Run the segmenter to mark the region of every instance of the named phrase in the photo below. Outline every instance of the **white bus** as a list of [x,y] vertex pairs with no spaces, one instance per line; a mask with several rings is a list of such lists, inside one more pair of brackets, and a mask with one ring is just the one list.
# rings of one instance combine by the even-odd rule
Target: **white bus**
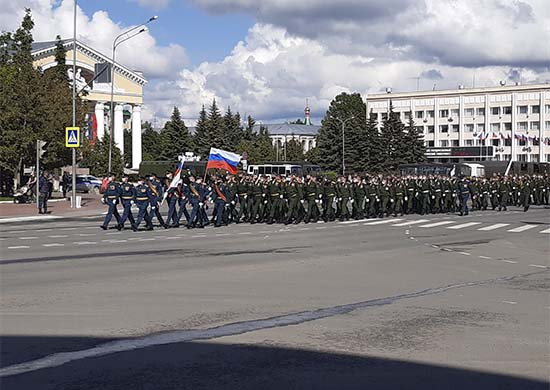
[[250,175],[260,175],[273,176],[277,175],[284,176],[296,175],[297,176],[314,175],[318,174],[321,170],[319,166],[307,163],[279,162],[281,163],[273,162],[259,165],[248,165],[247,172]]

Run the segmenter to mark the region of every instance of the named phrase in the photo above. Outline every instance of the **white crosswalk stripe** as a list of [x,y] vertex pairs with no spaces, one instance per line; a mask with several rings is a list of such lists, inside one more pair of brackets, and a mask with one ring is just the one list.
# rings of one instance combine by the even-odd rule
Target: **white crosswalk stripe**
[[366,219],[361,219],[359,220],[353,220],[341,222],[338,223],[342,224],[352,224],[359,223],[367,221]]
[[371,222],[366,223],[364,224],[365,226],[372,225],[377,225],[386,224],[394,222],[402,221],[402,219],[391,219],[387,220],[382,220]]
[[440,221],[442,222],[437,222],[429,224],[423,225],[419,226],[423,228],[428,228],[441,226],[451,224],[456,222],[454,221]]
[[399,227],[413,225],[428,222],[430,221],[426,219],[421,219],[419,220],[414,220],[403,222],[397,224],[391,225],[394,226]]
[[446,228],[451,229],[456,230],[473,226],[481,224],[480,222],[468,222],[470,223],[465,223],[453,226],[448,227]]
[[546,229],[539,232],[545,234],[550,234],[550,228]]
[[508,232],[518,233],[535,228],[538,225],[527,224],[513,229],[508,230]]
[[498,229],[504,227],[509,226],[509,224],[505,223],[499,223],[477,229],[480,231],[489,231]]

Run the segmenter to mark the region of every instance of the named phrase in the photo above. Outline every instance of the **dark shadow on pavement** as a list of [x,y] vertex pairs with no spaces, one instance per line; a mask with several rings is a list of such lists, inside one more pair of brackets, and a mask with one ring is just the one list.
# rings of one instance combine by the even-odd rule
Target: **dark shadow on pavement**
[[[54,390],[115,389],[125,390],[202,389],[344,389],[425,390],[434,389],[535,390],[547,390],[550,386],[548,382],[486,372],[368,356],[359,356],[268,346],[231,345],[209,342],[193,342],[156,346],[94,358],[74,361],[61,366],[0,378],[1,390],[50,389]],[[70,337],[3,337],[1,346],[3,367],[56,353],[85,349],[110,340],[106,339]]]

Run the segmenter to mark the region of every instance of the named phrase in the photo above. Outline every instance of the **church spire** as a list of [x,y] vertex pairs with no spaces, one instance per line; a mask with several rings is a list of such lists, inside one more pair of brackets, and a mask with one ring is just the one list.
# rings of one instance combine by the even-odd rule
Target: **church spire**
[[305,116],[305,125],[311,125],[310,116],[310,110],[309,106],[308,99],[306,99]]

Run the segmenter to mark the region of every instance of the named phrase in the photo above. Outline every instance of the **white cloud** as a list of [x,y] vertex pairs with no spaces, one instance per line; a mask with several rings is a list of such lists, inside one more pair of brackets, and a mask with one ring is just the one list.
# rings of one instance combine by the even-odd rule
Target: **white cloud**
[[[63,38],[71,38],[73,33],[73,0],[58,1],[50,0],[23,0],[15,2],[8,0],[0,0],[0,7],[3,11],[0,17],[0,30],[13,30],[17,28],[23,16],[25,7],[31,8],[35,26],[33,33],[35,41],[52,41],[58,34]],[[126,43],[121,44],[117,50],[117,60],[130,68],[142,71],[148,79],[172,77],[188,62],[185,50],[182,46],[174,44],[160,47],[150,32],[144,32]],[[77,35],[78,39],[110,57],[112,52],[112,44],[115,37],[119,34],[132,26],[127,26],[114,22],[106,11],[97,11],[90,17],[79,8],[77,14]],[[151,24],[151,29],[155,28]]]
[[169,4],[170,0],[127,0],[131,2],[139,4],[140,6],[152,8],[156,10],[158,10],[164,8]]
[[[258,24],[251,28],[245,41],[239,42],[228,56],[220,62],[204,62],[193,70],[186,69],[180,72],[178,80],[170,86],[180,88],[173,96],[181,108],[184,116],[195,119],[202,104],[209,105],[214,97],[222,107],[232,106],[232,110],[251,114],[263,120],[292,119],[302,116],[306,97],[310,100],[314,116],[322,117],[331,100],[341,92],[359,92],[363,94],[383,91],[386,87],[391,86],[396,91],[416,90],[417,77],[421,77],[420,88],[428,89],[456,88],[458,84],[471,85],[474,73],[477,86],[496,85],[503,79],[515,80],[520,73],[523,83],[549,80],[550,76],[548,69],[538,70],[522,67],[498,66],[486,66],[473,69],[468,67],[445,65],[438,62],[419,59],[393,59],[334,53],[317,40],[290,35],[285,29],[266,24]],[[168,115],[165,106],[152,104],[150,113],[160,116]]]
[[309,38],[322,42],[330,51],[344,54],[355,53],[371,56],[396,59],[416,59],[435,61],[450,65],[461,66],[508,65],[527,66],[547,66],[550,61],[550,46],[539,43],[550,41],[550,8],[547,0],[344,0],[335,1],[315,0],[265,0],[260,2],[253,0],[192,0],[209,11],[220,13],[247,12],[256,16],[260,21],[280,26],[293,35]]

